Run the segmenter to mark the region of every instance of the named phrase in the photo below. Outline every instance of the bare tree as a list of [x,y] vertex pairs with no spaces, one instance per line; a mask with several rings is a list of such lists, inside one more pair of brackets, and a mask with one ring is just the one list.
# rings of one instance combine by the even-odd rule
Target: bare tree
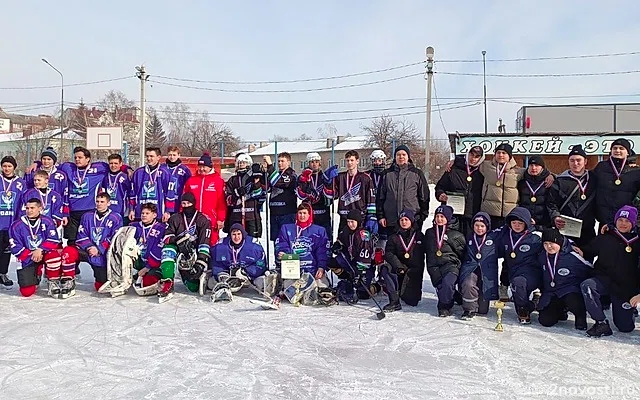
[[391,154],[394,142],[396,146],[403,144],[408,146],[412,153],[412,158],[415,164],[421,167],[424,165],[424,157],[418,157],[419,149],[422,147],[423,143],[414,123],[404,119],[400,120],[393,120],[393,118],[387,115],[382,115],[372,121],[370,125],[361,127],[367,137],[365,145],[371,148],[375,148],[383,150],[387,154]]
[[191,129],[190,112],[191,114],[190,108],[187,104],[177,102],[169,106],[164,107],[163,112],[163,123],[166,128],[167,138],[167,142],[177,144],[187,140]]
[[122,91],[111,90],[105,94],[97,103],[100,108],[114,114],[114,119],[118,119],[118,115],[119,110],[129,110],[135,106],[134,100],[130,100]]
[[338,131],[335,125],[330,123],[325,123],[322,127],[318,127],[316,131],[317,137],[325,139],[330,138],[334,138],[338,136]]
[[[434,183],[438,181],[445,171],[446,165],[450,158],[450,154],[451,150],[447,139],[431,139],[431,145],[429,167],[429,177],[430,183]],[[424,159],[424,147],[421,150],[420,158]]]

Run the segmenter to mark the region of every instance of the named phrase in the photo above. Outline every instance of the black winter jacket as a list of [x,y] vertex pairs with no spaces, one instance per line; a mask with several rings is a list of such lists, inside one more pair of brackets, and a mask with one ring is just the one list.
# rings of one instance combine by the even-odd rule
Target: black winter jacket
[[[563,214],[564,215],[582,220],[582,227],[580,239],[577,243],[588,243],[595,235],[595,219],[596,193],[598,184],[596,176],[592,172],[587,171],[579,178],[575,177],[568,169],[557,176],[553,184],[548,193],[547,206],[551,221]],[[586,199],[582,200],[582,192],[580,188],[576,179],[579,179],[583,187],[586,186],[585,193]],[[566,205],[561,209],[561,208],[566,201]],[[575,240],[579,238],[571,238]]]
[[[447,226],[444,243],[441,249],[442,255],[438,257],[437,252],[436,226],[431,227],[425,232],[425,236],[427,259],[427,271],[430,277],[433,287],[437,287],[445,275],[450,272],[458,276],[461,264],[465,257],[466,243],[465,239],[462,233],[454,229],[458,227],[455,222]],[[438,228],[440,233],[442,228]]]
[[[598,185],[598,189],[596,195],[596,218],[601,223],[612,223],[616,212],[620,208],[624,205],[632,205],[634,197],[640,189],[640,168],[636,167],[630,167],[628,162],[626,162],[619,179],[621,182],[619,186],[614,183],[618,179],[609,160],[605,160],[598,163],[593,172],[597,179]],[[614,164],[619,171],[623,160],[612,158]]]
[[429,213],[429,209],[430,191],[425,177],[422,171],[410,163],[405,168],[401,168],[395,162],[382,174],[381,183],[376,194],[376,209],[378,219],[386,218],[388,226],[398,226],[399,215],[404,209],[408,209],[414,212],[417,220],[416,226],[420,226],[421,222],[425,221]]
[[[467,171],[466,155],[459,155],[455,157],[454,163],[450,172],[445,172],[435,186],[435,195],[437,200],[441,194],[461,194],[465,196],[465,211],[463,216],[469,218],[473,217],[480,209],[482,198],[482,189],[484,181],[484,177],[476,167],[470,175]],[[471,182],[467,181],[468,175],[472,178]]]
[[[551,222],[546,204],[548,199],[548,194],[549,189],[545,187],[544,180],[551,174],[545,167],[538,176],[531,176],[528,171],[525,171],[523,180],[518,182],[518,188],[519,198],[518,202],[519,206],[526,208],[530,213],[535,222],[536,231],[549,226]],[[533,195],[534,190],[536,196]],[[534,196],[535,202],[532,200]]]

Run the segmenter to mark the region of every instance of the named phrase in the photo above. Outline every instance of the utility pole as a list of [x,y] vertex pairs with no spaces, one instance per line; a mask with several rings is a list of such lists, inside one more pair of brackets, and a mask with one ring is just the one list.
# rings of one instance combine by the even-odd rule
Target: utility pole
[[426,115],[426,125],[425,130],[426,134],[425,151],[425,167],[424,172],[427,183],[429,183],[430,150],[431,140],[431,106],[432,96],[431,92],[433,72],[433,66],[434,48],[430,46],[426,48],[427,64],[427,92]]
[[136,76],[141,80],[140,93],[140,107],[141,111],[140,124],[140,166],[145,165],[145,154],[146,120],[146,109],[145,88],[145,84],[149,77],[149,76],[146,72],[144,65],[135,67],[137,71]]
[[59,74],[61,78],[61,104],[60,127],[60,150],[59,148],[60,155],[59,155],[62,160],[63,156],[63,144],[64,120],[63,122],[64,116],[64,77],[62,73],[47,60],[45,58],[41,58],[42,61],[49,66]]
[[487,106],[487,104],[486,100],[487,96],[486,75],[486,51],[482,50],[483,62],[483,78],[484,92],[483,96],[484,104],[484,132],[486,136],[488,133]]

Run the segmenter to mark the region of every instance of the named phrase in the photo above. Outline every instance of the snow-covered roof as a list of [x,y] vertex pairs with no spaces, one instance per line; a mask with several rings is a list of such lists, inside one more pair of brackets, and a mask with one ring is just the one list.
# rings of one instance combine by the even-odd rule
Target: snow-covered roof
[[[28,139],[33,140],[39,140],[56,138],[60,138],[60,128],[34,133],[28,136]],[[0,143],[5,142],[15,141],[19,141],[28,140],[24,136],[24,132],[14,132],[12,133],[0,134]],[[63,140],[68,140],[77,141],[84,140],[84,137],[75,131],[71,129],[66,129],[63,134]]]
[[[327,147],[327,139],[315,139],[303,141],[278,141],[276,150],[276,142],[271,142],[265,146],[257,148],[253,151],[247,154],[254,156],[272,155],[285,151],[291,154],[305,154],[311,152],[324,152],[331,151],[331,146]],[[367,136],[356,136],[352,137],[346,137],[339,145],[336,140],[335,151],[359,150],[367,148],[365,147]],[[246,149],[244,149],[238,152],[246,152]]]

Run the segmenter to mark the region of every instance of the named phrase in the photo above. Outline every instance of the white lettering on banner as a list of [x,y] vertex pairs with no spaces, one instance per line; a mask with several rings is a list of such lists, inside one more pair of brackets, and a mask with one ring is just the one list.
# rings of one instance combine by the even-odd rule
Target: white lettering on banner
[[575,145],[581,145],[588,155],[605,155],[609,154],[611,145],[616,138],[620,137],[624,137],[630,141],[632,149],[636,148],[640,148],[640,135],[619,134],[618,136],[614,135],[603,136],[593,135],[567,135],[516,137],[512,136],[492,137],[477,136],[459,137],[461,138],[454,137],[456,154],[466,154],[473,146],[480,146],[486,154],[494,154],[496,147],[502,143],[506,143],[513,146],[513,154],[531,154],[554,155],[567,155]]

